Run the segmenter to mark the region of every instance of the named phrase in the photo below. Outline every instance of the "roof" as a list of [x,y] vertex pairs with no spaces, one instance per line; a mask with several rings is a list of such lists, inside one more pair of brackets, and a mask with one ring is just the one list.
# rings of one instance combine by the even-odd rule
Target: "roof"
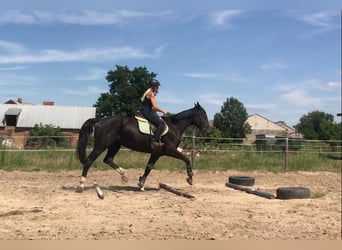
[[19,104],[30,105],[34,105],[34,104],[26,102],[23,102],[22,98],[18,98],[17,100],[11,99],[5,102],[5,104]]
[[289,132],[297,132],[295,131],[297,130],[283,122],[276,122],[276,124],[284,128]]
[[[31,105],[9,104],[0,104],[0,121],[4,121],[5,115],[18,115],[17,126],[15,127],[22,128],[33,128],[37,124],[48,125],[52,125],[59,128],[64,129],[80,129],[82,125],[86,120],[90,118],[94,118],[96,114],[96,107],[74,106],[61,106],[39,105]],[[0,127],[2,124],[0,122]]]
[[5,115],[19,115],[21,111],[21,109],[17,108],[9,108],[5,113]]
[[286,129],[278,124],[277,124],[266,118],[258,114],[255,114],[248,116],[246,122],[250,125],[252,130],[259,130],[257,129],[266,130],[264,129],[273,130],[286,131]]

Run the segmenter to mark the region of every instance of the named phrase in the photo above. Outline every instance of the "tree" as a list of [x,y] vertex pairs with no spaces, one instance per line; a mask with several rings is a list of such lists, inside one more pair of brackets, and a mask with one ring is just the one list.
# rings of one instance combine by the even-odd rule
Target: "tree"
[[305,139],[318,140],[341,140],[341,123],[338,124],[334,122],[334,115],[319,111],[314,111],[302,116],[298,124],[294,126],[297,131],[303,134]]
[[231,97],[225,101],[221,107],[221,112],[214,115],[214,126],[221,131],[223,137],[232,138],[245,138],[246,134],[250,133],[250,129],[251,129],[249,125],[246,121],[248,116],[247,112],[243,104],[236,99]]
[[141,106],[140,98],[149,86],[150,79],[155,78],[157,74],[152,72],[150,73],[145,67],[141,67],[135,68],[131,70],[126,66],[122,66],[116,65],[116,71],[110,70],[107,74],[106,79],[109,83],[109,91],[106,93],[102,93],[94,106],[97,107],[99,116],[102,117],[107,117],[115,115],[123,115],[134,116],[140,108]]
[[30,147],[40,148],[55,147],[55,146],[64,148],[68,146],[68,139],[64,136],[59,127],[57,127],[57,128],[52,125],[44,125],[40,124],[35,124],[33,129],[30,132],[30,136],[28,141],[27,142],[27,146]]

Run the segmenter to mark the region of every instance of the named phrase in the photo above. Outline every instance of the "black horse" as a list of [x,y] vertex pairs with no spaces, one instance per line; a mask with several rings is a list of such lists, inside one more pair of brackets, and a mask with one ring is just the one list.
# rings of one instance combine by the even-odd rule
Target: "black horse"
[[[200,129],[204,133],[209,133],[209,124],[206,112],[197,101],[194,108],[172,115],[163,118],[169,127],[169,132],[162,137],[163,146],[158,150],[151,150],[151,136],[139,132],[138,127],[138,123],[135,118],[124,116],[115,116],[99,120],[95,118],[89,119],[82,125],[79,136],[76,152],[80,161],[83,165],[83,169],[80,184],[76,190],[82,193],[89,168],[92,164],[103,151],[109,149],[103,161],[111,167],[118,171],[121,175],[123,181],[127,182],[127,178],[124,170],[113,162],[114,157],[117,153],[122,145],[130,149],[151,154],[143,175],[139,179],[138,186],[143,190],[145,181],[157,160],[163,155],[173,157],[181,160],[186,163],[188,176],[187,181],[192,186],[192,168],[189,158],[177,150],[181,140],[181,136],[188,126],[193,125]],[[94,146],[92,151],[87,157],[86,152],[89,137],[94,131]]]

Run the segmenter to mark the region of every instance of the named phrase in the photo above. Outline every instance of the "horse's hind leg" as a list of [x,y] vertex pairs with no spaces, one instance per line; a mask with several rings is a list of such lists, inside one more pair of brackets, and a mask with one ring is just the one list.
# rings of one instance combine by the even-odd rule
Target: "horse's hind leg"
[[76,192],[83,192],[84,188],[84,186],[88,172],[89,169],[92,164],[103,151],[101,148],[101,150],[97,149],[98,150],[93,149],[93,150],[90,154],[88,158],[88,161],[83,166],[82,175],[81,177],[79,186],[76,188]]
[[105,163],[117,171],[121,176],[122,181],[124,182],[128,182],[128,179],[124,169],[119,166],[113,162],[113,160],[115,156],[119,150],[121,146],[120,144],[115,144],[109,148],[107,153],[103,161]]

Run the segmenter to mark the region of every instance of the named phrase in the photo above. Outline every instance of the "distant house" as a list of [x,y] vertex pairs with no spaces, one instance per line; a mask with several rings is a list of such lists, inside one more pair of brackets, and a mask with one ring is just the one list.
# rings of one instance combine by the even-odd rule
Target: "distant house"
[[41,105],[26,104],[21,101],[23,100],[19,98],[16,101],[10,100],[5,103],[7,104],[0,104],[0,143],[10,145],[20,149],[24,148],[29,137],[30,131],[36,124],[49,125],[60,128],[63,134],[70,137],[69,143],[72,148],[77,142],[78,133],[83,123],[88,119],[96,117],[96,108],[92,107],[72,106],[55,106],[53,102],[45,102]]
[[291,138],[302,138],[302,134],[298,133],[295,129],[289,126],[283,122],[273,122],[270,120],[262,116],[257,114],[253,114],[253,115],[248,116],[246,123],[250,125],[251,129],[251,133],[246,135],[246,143],[250,143],[254,142],[257,137],[260,138],[262,135],[264,138],[271,137],[283,137],[287,136]]
[[17,98],[17,100],[15,100],[11,99],[5,102],[4,104],[21,104],[28,105],[32,105],[34,104],[30,103],[23,102],[23,99],[21,98]]

